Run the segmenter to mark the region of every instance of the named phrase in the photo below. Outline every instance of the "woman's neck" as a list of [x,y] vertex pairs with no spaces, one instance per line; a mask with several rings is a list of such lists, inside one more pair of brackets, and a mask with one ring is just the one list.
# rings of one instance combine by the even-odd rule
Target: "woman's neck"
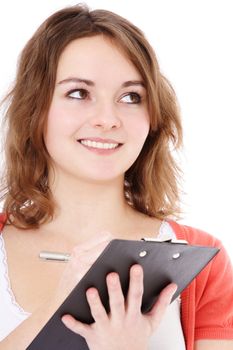
[[51,186],[51,190],[56,204],[56,208],[54,217],[52,221],[45,225],[46,230],[51,231],[55,231],[59,234],[74,237],[78,232],[78,236],[87,238],[92,235],[102,231],[111,231],[120,226],[133,210],[126,202],[124,194],[124,186],[122,178],[108,183],[79,183],[77,180],[76,183],[68,182],[59,184],[57,183]]

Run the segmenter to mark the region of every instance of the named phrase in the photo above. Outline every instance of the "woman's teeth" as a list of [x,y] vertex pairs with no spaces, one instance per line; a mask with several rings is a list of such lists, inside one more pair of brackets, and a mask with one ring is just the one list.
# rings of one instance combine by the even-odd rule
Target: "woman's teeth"
[[120,144],[116,143],[106,143],[98,142],[87,140],[81,140],[80,143],[86,146],[94,148],[103,149],[113,149],[115,148]]

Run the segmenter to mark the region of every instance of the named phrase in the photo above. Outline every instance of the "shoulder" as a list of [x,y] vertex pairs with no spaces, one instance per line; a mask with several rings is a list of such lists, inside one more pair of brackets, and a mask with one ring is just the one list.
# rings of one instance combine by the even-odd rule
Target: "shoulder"
[[202,292],[207,285],[212,285],[212,292],[218,290],[219,294],[226,287],[231,295],[230,299],[232,304],[233,282],[233,270],[231,261],[226,250],[221,241],[212,235],[202,230],[185,225],[178,224],[178,223],[170,220],[170,224],[179,239],[185,239],[189,244],[194,245],[199,245],[203,246],[216,247],[220,249],[219,253],[212,260],[203,270],[196,278],[196,288],[198,289],[197,294]]
[[223,245],[222,244],[220,240],[214,236],[209,233],[205,232],[204,230],[186,225],[180,224],[172,220],[168,221],[174,231],[178,239],[182,239],[186,240],[189,244],[198,245],[202,245],[219,247]]
[[169,221],[169,223],[175,232],[178,239],[183,239],[187,241],[191,245],[196,245],[214,247],[218,248],[220,251],[214,258],[196,279],[200,282],[207,279],[213,279],[217,278],[220,280],[225,277],[225,281],[231,281],[232,289],[233,291],[233,270],[231,260],[224,246],[220,240],[214,236],[202,230],[192,227],[185,225],[181,225],[174,221]]
[[9,254],[9,250],[16,251],[18,245],[19,247],[23,244],[27,244],[30,238],[30,235],[25,234],[25,231],[20,229],[9,223],[8,224],[7,215],[4,213],[0,213],[0,236],[3,236],[4,240],[4,242],[9,249],[8,250],[8,256]]

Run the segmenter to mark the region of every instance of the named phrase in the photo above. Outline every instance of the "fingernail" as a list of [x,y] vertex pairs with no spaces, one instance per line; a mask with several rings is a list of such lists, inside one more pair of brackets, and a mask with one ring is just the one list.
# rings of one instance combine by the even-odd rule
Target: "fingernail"
[[134,266],[134,274],[137,276],[141,275],[142,271],[142,268],[139,266]]
[[111,276],[111,283],[113,286],[117,285],[118,281],[118,276],[114,274],[114,275]]
[[94,288],[89,288],[86,292],[87,297],[93,299],[95,299],[97,297],[98,293],[98,291]]
[[69,322],[66,317],[67,316],[63,316],[61,319],[61,321],[65,324],[63,325],[68,326]]

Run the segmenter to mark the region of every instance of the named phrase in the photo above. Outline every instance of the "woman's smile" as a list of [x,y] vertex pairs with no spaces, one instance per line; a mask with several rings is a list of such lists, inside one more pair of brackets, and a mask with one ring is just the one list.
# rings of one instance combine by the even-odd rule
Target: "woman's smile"
[[84,139],[81,139],[77,141],[83,146],[90,151],[95,153],[99,155],[110,155],[118,151],[123,144],[115,141],[114,140],[97,138],[88,138]]

